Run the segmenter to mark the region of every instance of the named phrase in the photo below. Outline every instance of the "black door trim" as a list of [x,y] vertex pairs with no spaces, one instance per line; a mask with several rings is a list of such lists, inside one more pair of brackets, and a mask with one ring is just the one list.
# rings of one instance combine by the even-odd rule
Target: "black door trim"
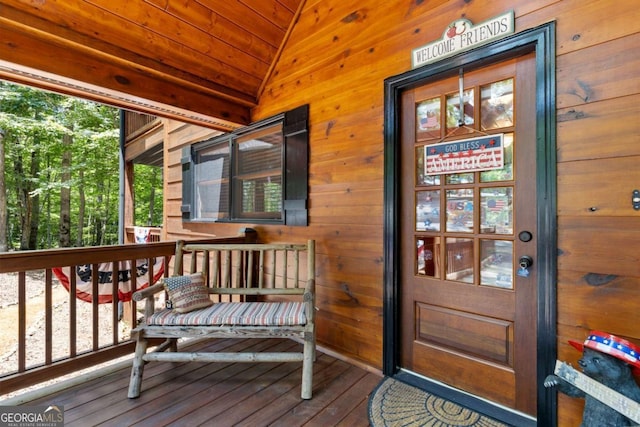
[[[536,69],[536,108],[537,168],[536,173],[537,187],[538,241],[536,269],[538,277],[537,370],[538,398],[537,421],[539,425],[555,426],[557,421],[556,393],[543,387],[544,376],[553,371],[557,354],[556,331],[556,278],[557,260],[556,187],[556,142],[555,45],[555,22],[551,22],[453,57],[388,78],[384,83],[385,99],[384,128],[384,272],[383,325],[383,371],[385,375],[407,380],[407,373],[400,372],[399,359],[399,256],[399,172],[400,106],[402,93],[417,86],[455,74],[460,67],[469,70],[535,51]],[[477,399],[471,399],[466,405],[473,408]],[[413,378],[415,382],[427,387],[426,383]],[[513,414],[505,412],[505,417],[512,419]],[[499,414],[492,415],[499,418]]]

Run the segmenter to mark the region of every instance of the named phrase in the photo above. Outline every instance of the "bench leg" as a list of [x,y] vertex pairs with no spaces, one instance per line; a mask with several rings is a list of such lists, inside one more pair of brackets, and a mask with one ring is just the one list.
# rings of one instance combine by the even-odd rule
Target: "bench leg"
[[168,351],[173,352],[177,352],[178,350],[178,343],[177,345],[178,340],[174,338],[169,338],[156,347],[155,351],[160,352]]
[[311,337],[305,338],[304,344],[303,355],[302,375],[301,398],[304,399],[312,399],[313,372],[313,363],[315,359],[315,340],[312,333]]
[[136,347],[132,367],[129,387],[128,394],[128,398],[137,398],[140,394],[144,367],[145,363],[143,359],[147,349],[147,340],[143,336],[143,332],[138,332]]

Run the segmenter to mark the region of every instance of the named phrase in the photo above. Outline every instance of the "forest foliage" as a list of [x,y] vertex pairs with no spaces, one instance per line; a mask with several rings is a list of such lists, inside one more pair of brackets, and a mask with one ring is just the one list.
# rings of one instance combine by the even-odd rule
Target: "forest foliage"
[[[0,81],[0,251],[118,244],[119,240],[118,223],[119,216],[120,110],[101,104]],[[136,165],[136,222],[140,225],[160,224],[162,220],[162,197],[156,197],[153,213],[148,213],[149,194],[157,190],[158,168]]]

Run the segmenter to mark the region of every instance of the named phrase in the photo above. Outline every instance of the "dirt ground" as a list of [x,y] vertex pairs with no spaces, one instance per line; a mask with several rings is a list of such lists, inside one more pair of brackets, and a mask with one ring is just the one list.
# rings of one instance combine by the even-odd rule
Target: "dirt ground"
[[[18,274],[0,274],[0,376],[17,371],[18,329]],[[44,273],[28,273],[26,280],[26,320],[27,339],[26,346],[26,367],[44,364],[45,346],[45,316],[44,293],[45,286]],[[52,356],[54,360],[67,356],[69,352],[69,293],[54,277],[52,294],[53,306]],[[76,344],[78,353],[92,349],[91,321],[93,308],[92,304],[76,299],[77,325],[77,340]],[[99,320],[99,346],[111,344],[113,335],[111,323],[112,315],[112,304],[102,304],[98,306]],[[121,320],[118,325],[120,339],[128,339],[131,328]],[[0,394],[0,400],[11,396]]]

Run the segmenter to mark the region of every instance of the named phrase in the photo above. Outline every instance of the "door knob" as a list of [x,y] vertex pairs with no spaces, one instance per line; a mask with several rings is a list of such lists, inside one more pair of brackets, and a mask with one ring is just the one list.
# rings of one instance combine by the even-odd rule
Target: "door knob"
[[532,266],[533,262],[533,258],[527,255],[524,255],[519,258],[519,265],[521,269],[525,269],[525,270]]

